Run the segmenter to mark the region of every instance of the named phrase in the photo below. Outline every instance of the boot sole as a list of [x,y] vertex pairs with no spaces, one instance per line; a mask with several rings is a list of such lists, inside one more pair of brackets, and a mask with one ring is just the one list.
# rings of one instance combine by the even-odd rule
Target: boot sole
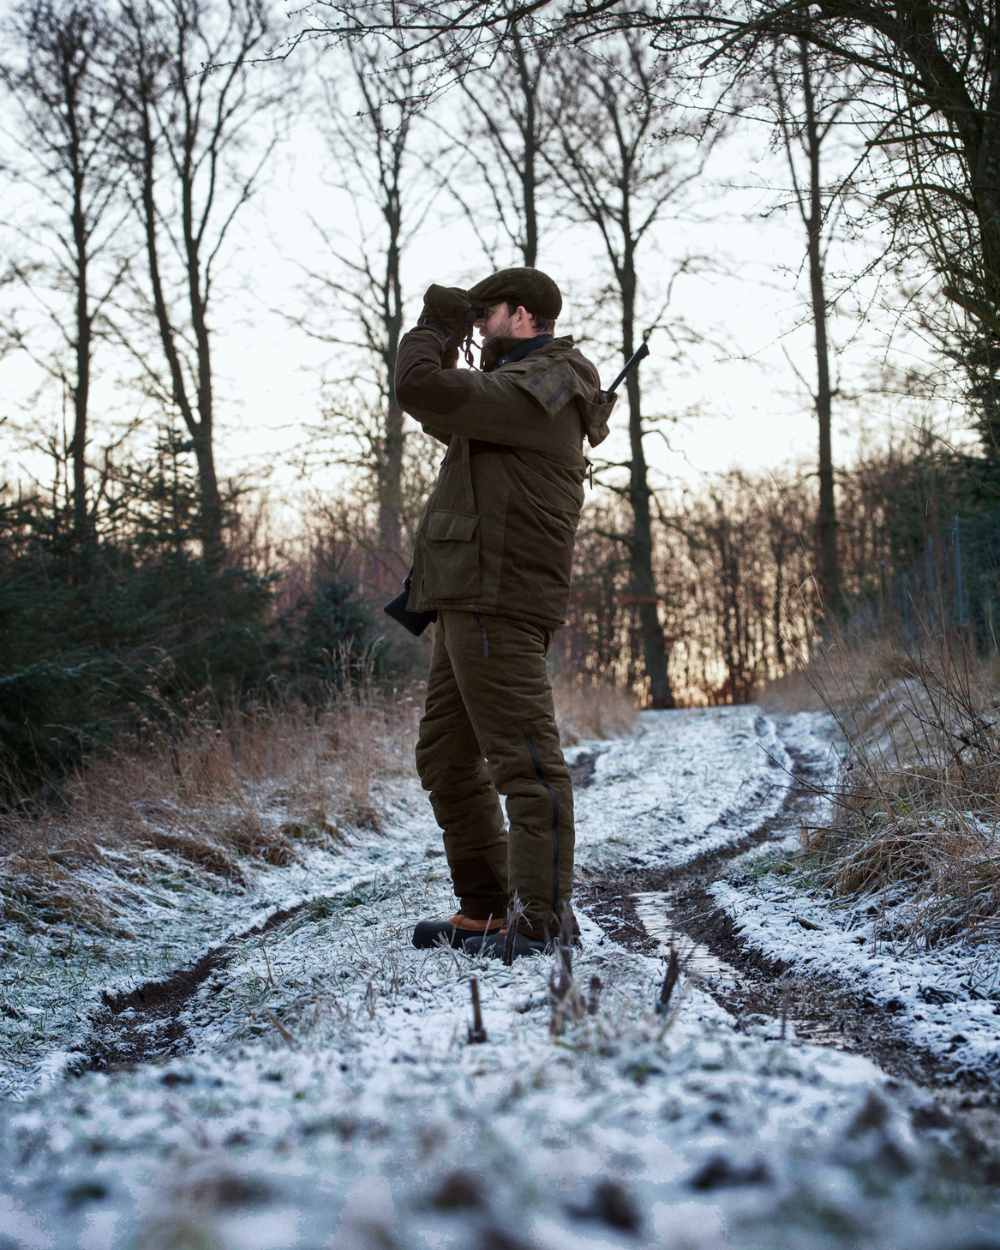
[[420,921],[415,927],[412,938],[412,945],[418,949],[431,949],[441,945],[442,939],[454,949],[461,949],[467,940],[479,940],[493,931],[489,931],[485,934],[476,931],[459,929],[447,923],[428,921]]

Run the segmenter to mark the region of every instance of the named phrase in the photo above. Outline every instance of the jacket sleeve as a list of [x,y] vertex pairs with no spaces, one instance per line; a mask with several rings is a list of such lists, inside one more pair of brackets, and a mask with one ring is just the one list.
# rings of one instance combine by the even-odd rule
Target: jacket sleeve
[[[535,384],[528,384],[527,374],[513,365],[488,374],[471,369],[442,368],[442,359],[447,343],[445,336],[431,327],[419,327],[405,334],[399,344],[396,373],[396,395],[402,407],[435,436],[454,434],[515,447],[543,449],[551,443],[551,419],[573,396],[572,384],[554,387],[540,395]],[[552,372],[569,368],[554,362]]]

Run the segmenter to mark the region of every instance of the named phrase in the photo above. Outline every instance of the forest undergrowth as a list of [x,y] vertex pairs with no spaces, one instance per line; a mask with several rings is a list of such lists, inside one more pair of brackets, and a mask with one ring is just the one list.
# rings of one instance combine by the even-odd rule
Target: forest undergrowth
[[858,644],[835,637],[806,672],[774,684],[766,698],[785,707],[824,708],[835,718],[841,732],[844,759],[828,825],[801,833],[809,869],[819,884],[837,898],[872,896],[903,916],[909,940],[924,950],[960,939],[980,944],[1000,939],[1000,657],[979,655],[963,636],[923,630],[913,642],[885,638]]
[[[221,708],[209,693],[196,697],[165,723],[149,726],[142,738],[127,737],[75,769],[44,804],[13,805],[0,815],[0,910],[5,918],[29,929],[66,921],[97,933],[117,930],[115,902],[97,868],[113,865],[116,876],[141,880],[150,872],[162,875],[164,860],[226,889],[245,885],[245,871],[253,862],[283,867],[295,861],[301,847],[319,847],[333,852],[349,832],[379,833],[380,816],[377,792],[380,780],[413,773],[413,751],[423,700],[421,683],[393,689],[366,679],[347,689],[331,686],[325,701],[308,703],[292,700]],[[627,732],[637,713],[630,695],[616,688],[557,679],[553,685],[563,745]]]

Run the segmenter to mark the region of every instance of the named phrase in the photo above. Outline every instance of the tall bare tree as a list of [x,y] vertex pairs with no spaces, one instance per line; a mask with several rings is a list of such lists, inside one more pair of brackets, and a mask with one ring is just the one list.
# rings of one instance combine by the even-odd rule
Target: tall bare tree
[[804,229],[816,376],[815,391],[810,388],[818,426],[818,448],[817,577],[823,610],[828,620],[840,615],[843,605],[838,553],[835,483],[832,444],[833,411],[836,387],[832,379],[829,325],[831,309],[827,295],[827,257],[832,230],[846,186],[843,180],[831,180],[824,170],[824,154],[848,105],[847,86],[840,75],[816,69],[817,53],[803,37],[790,48],[776,47],[770,68],[775,120],[791,182],[791,197]]
[[[546,152],[555,181],[561,187],[569,211],[597,231],[612,274],[610,294],[619,311],[621,353],[628,360],[639,345],[638,317],[644,305],[641,257],[644,241],[669,209],[680,210],[685,193],[702,171],[712,140],[697,143],[698,135],[681,117],[666,118],[658,98],[656,61],[635,35],[623,38],[616,50],[598,59],[586,52],[562,58],[561,91],[554,107],[555,144]],[[629,485],[622,491],[628,501],[632,525],[620,538],[628,549],[632,582],[629,593],[638,615],[651,705],[658,707],[674,706],[668,652],[654,570],[650,472],[645,443],[656,427],[643,412],[640,373],[633,371],[627,380],[629,457],[614,468],[627,468]],[[664,306],[670,295],[648,279],[644,287]],[[670,142],[656,141],[661,127],[673,132]],[[659,322],[661,309],[651,319]]]
[[142,230],[147,273],[143,301],[154,319],[165,371],[144,354],[137,353],[148,385],[169,410],[178,412],[188,432],[197,465],[201,500],[200,537],[206,556],[216,561],[222,555],[225,517],[215,458],[216,404],[212,315],[216,276],[235,217],[250,198],[275,143],[274,127],[260,124],[279,102],[278,85],[251,68],[251,61],[267,52],[272,35],[266,0],[123,0],[115,56],[120,148],[128,173],[128,187]]
[[357,245],[345,241],[336,224],[313,215],[313,220],[332,265],[306,267],[311,309],[294,321],[313,337],[338,349],[338,366],[327,382],[331,398],[327,416],[334,426],[335,459],[361,471],[371,486],[378,517],[378,558],[386,575],[394,581],[406,568],[404,550],[407,438],[404,414],[395,394],[395,368],[404,315],[403,265],[409,243],[423,222],[431,200],[413,138],[420,104],[414,67],[386,65],[377,44],[356,43],[345,52],[346,65],[323,77],[325,105],[324,132],[335,173],[334,188],[349,195],[354,204]]
[[[63,387],[72,408],[72,428],[68,449],[72,472],[72,526],[77,547],[87,548],[93,531],[88,503],[88,453],[93,366],[101,316],[122,277],[125,263],[119,250],[122,208],[109,138],[115,110],[107,79],[109,19],[103,4],[71,0],[23,0],[4,22],[5,50],[0,79],[20,117],[18,179],[36,192],[47,209],[21,230],[12,273],[40,299],[61,346],[52,357],[18,334],[13,337]],[[36,250],[41,242],[49,259]]]
[[[465,183],[452,177],[446,187],[461,204],[488,257],[496,264],[498,240],[526,266],[537,265],[541,235],[541,206],[547,183],[552,180],[542,155],[553,128],[552,113],[545,106],[549,67],[554,54],[552,45],[534,40],[531,21],[515,25],[489,70],[471,72],[458,80],[466,105],[461,129],[466,153],[476,173],[476,185],[486,192],[495,238],[488,238],[480,225],[484,215],[481,206],[470,198]],[[455,113],[449,110],[444,128],[450,133]]]

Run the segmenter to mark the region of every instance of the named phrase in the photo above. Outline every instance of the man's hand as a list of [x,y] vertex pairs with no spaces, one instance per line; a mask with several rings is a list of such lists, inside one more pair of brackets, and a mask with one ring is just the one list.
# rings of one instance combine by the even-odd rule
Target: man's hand
[[472,305],[465,291],[456,287],[445,287],[433,283],[425,292],[423,309],[417,325],[445,330],[456,342],[468,335],[472,327]]

